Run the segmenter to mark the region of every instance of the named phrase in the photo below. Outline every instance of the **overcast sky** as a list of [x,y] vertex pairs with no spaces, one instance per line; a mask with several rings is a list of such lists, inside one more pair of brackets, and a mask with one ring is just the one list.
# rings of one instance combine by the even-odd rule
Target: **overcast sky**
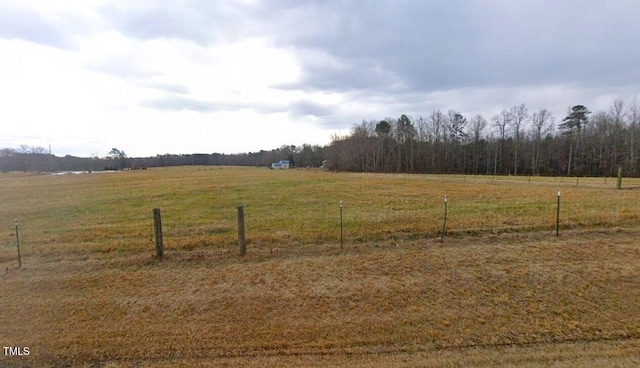
[[165,153],[231,153],[267,150],[286,144],[328,144],[332,134],[346,135],[355,122],[404,115],[425,117],[435,109],[459,111],[469,118],[479,113],[488,119],[501,111],[524,102],[531,112],[545,106],[560,121],[571,105],[582,104],[594,111],[608,108],[616,97],[630,102],[640,91],[640,0],[568,0],[338,1],[279,0],[275,1],[174,0],[170,1],[25,0],[0,2],[0,147],[17,148],[20,144],[51,147],[55,155],[105,156],[113,146],[132,156],[152,156]]

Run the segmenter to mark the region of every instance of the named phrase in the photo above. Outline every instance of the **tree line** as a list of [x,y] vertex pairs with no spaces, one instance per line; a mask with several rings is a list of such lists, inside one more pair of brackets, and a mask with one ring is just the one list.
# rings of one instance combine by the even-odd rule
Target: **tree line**
[[454,110],[447,111],[435,110],[428,115],[414,118],[404,114],[398,118],[364,121],[354,125],[347,136],[332,136],[332,142],[326,146],[305,144],[301,146],[285,145],[275,149],[236,154],[167,154],[150,157],[128,157],[124,151],[114,148],[104,157],[55,156],[42,147],[21,146],[17,149],[6,148],[0,149],[0,171],[88,171],[134,169],[153,167],[195,165],[270,166],[274,161],[289,160],[294,167],[326,167],[334,171],[493,175],[606,176],[615,176],[620,166],[626,176],[639,176],[640,168],[637,151],[640,137],[640,105],[635,99],[629,105],[622,100],[615,100],[608,110],[593,113],[584,105],[575,105],[569,109],[566,116],[557,118],[545,107],[532,112],[523,104],[513,106],[488,119],[479,114],[469,118]]
[[205,153],[185,154],[165,154],[148,157],[130,157],[122,150],[114,148],[105,156],[81,157],[68,155],[61,157],[51,154],[49,150],[42,147],[22,145],[18,148],[0,148],[0,171],[5,172],[13,171],[36,172],[79,171],[94,171],[136,169],[171,166],[205,165],[220,166],[257,166],[270,167],[271,163],[288,159],[294,166],[305,167],[321,167],[324,160],[326,147],[314,145],[305,144],[301,146],[285,145],[275,149],[236,154]]
[[544,108],[532,112],[523,104],[511,107],[488,119],[479,114],[469,118],[454,110],[446,112],[435,110],[425,117],[412,118],[403,114],[399,118],[365,121],[353,126],[349,135],[342,137],[335,136],[326,153],[330,169],[338,171],[452,174],[519,175],[616,176],[618,167],[623,167],[626,176],[637,176],[640,172],[637,150],[639,135],[640,106],[635,100],[630,105],[621,100],[615,100],[608,110],[593,113],[583,105],[572,106],[565,117],[558,119],[548,110]]

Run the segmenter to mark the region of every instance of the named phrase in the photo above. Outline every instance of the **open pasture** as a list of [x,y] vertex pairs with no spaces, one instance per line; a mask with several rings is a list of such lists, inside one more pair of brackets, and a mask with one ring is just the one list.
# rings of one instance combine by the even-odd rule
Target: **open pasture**
[[443,196],[449,196],[447,231],[450,235],[531,231],[554,232],[556,223],[557,189],[561,190],[561,229],[627,226],[640,223],[640,179],[625,179],[625,190],[615,190],[615,179],[581,178],[577,187],[575,178],[488,177],[334,173],[312,170],[294,170],[276,171],[259,168],[181,167],[167,169],[63,176],[4,174],[0,177],[0,218],[10,234],[13,219],[18,218],[27,248],[33,252],[106,251],[144,249],[152,245],[152,207],[162,209],[166,249],[229,248],[237,241],[236,205],[245,205],[249,248],[271,247],[278,248],[307,244],[325,244],[339,242],[340,224],[339,200],[344,200],[344,237],[348,243],[375,241],[397,241],[437,238],[443,226]]
[[[581,361],[598,366],[636,366],[640,360],[640,189],[640,180],[625,179],[623,190],[615,190],[615,179],[583,178],[577,179],[355,174],[307,170],[276,171],[259,168],[180,167],[168,169],[63,176],[0,174],[0,262],[3,293],[0,303],[0,343],[5,346],[29,346],[29,357],[0,356],[2,366],[167,366],[250,365],[503,366],[573,366]],[[162,263],[153,258],[151,209],[162,209],[166,259]],[[245,204],[248,255],[237,257],[236,207]],[[23,269],[17,270],[13,218],[19,221]],[[445,194],[449,197],[447,231],[444,244],[439,243]],[[555,238],[556,190],[561,189],[561,237]],[[344,200],[344,250],[340,250],[339,201]]]

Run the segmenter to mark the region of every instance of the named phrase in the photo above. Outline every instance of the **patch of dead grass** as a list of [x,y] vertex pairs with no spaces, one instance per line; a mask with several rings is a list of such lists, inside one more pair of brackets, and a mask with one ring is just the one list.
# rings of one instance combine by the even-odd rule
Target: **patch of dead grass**
[[[0,343],[32,348],[29,358],[0,357],[2,365],[65,366],[279,365],[384,366],[539,366],[587,362],[635,366],[640,335],[640,259],[637,191],[612,191],[596,181],[581,180],[585,187],[563,187],[562,237],[553,236],[556,186],[569,184],[552,180],[526,182],[522,180],[399,175],[368,175],[246,169],[201,170],[177,169],[95,176],[46,177],[40,176],[0,177],[0,218],[21,217],[23,269],[17,271],[11,226],[5,229],[0,248],[0,278],[4,290],[0,302]],[[161,263],[153,257],[150,215],[155,206],[162,206],[166,257]],[[249,246],[247,257],[236,256],[235,205],[245,203]],[[443,193],[450,195],[449,231],[443,245],[439,242]],[[337,202],[345,200],[345,250],[340,250]]]
[[[608,357],[617,345],[636,344],[640,334],[639,304],[640,250],[635,242],[640,232],[636,229],[573,232],[558,239],[521,234],[455,238],[442,245],[434,241],[364,244],[340,251],[336,245],[308,245],[276,251],[254,247],[245,258],[214,248],[168,252],[166,261],[158,262],[147,252],[111,253],[53,261],[35,256],[25,270],[15,270],[0,276],[4,287],[0,333],[1,340],[32,348],[28,362],[85,365],[98,361],[120,366],[142,362],[148,366],[231,364],[311,365],[315,362],[339,364],[428,366],[447,362],[475,366],[507,364],[541,366],[552,361],[581,362],[590,351],[579,344],[598,344],[603,352],[594,361],[634,362],[638,350],[627,349]],[[556,347],[570,345],[574,350],[565,351]],[[487,352],[490,359],[475,353]]]

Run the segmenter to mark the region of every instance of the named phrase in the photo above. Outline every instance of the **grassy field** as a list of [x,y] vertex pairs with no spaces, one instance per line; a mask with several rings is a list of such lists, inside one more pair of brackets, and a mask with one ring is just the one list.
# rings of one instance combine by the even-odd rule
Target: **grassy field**
[[[87,367],[170,366],[579,366],[638,366],[640,358],[640,180],[625,179],[623,190],[615,190],[615,179],[581,179],[354,174],[307,170],[276,171],[258,168],[184,167],[143,171],[59,176],[0,173],[0,264],[3,293],[0,299],[0,345],[30,347],[29,357],[0,356],[1,366],[83,366]],[[153,258],[152,210],[155,206],[162,210],[166,259],[161,262]],[[244,204],[249,251],[245,257],[237,257],[236,205]],[[13,218],[19,220],[23,268],[17,269]],[[561,189],[561,237],[555,237],[556,190]],[[449,197],[446,240],[440,244],[445,193]],[[344,249],[340,248],[339,201],[344,200]]]

